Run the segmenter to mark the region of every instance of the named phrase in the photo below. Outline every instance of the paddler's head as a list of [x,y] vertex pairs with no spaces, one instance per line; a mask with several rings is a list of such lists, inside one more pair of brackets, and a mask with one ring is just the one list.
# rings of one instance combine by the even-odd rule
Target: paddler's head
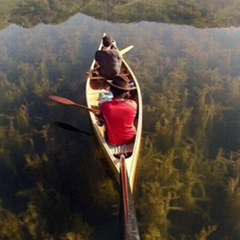
[[113,94],[114,98],[128,98],[130,95],[129,91],[136,89],[136,88],[131,86],[129,80],[123,75],[117,75],[112,79],[114,80],[107,80],[110,85],[110,89]]

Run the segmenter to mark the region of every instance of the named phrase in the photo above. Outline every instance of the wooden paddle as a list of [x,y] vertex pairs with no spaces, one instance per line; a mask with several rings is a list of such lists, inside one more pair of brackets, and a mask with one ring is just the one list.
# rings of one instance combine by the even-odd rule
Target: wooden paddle
[[92,112],[96,114],[99,114],[99,111],[95,109],[86,107],[86,106],[78,104],[66,98],[61,97],[52,95],[47,97],[49,98],[48,99],[52,101],[63,105],[72,106],[78,107]]
[[136,215],[136,212],[133,199],[130,188],[128,175],[127,170],[125,164],[125,158],[123,154],[122,154],[120,158],[120,188],[121,186],[120,198],[120,240],[140,240],[139,232],[138,227]]

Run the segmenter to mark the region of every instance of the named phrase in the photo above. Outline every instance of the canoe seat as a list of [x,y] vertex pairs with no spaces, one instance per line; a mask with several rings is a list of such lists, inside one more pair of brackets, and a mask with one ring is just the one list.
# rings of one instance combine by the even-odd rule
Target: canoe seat
[[123,154],[125,155],[125,158],[129,158],[132,155],[134,143],[133,142],[131,143],[117,146],[111,145],[109,143],[109,148],[111,152],[115,158],[120,158],[120,155]]

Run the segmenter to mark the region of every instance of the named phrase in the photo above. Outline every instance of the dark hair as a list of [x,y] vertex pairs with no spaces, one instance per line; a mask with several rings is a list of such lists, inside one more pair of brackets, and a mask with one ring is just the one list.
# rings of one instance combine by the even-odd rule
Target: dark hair
[[110,47],[108,46],[112,45],[113,40],[111,36],[110,35],[106,35],[102,38],[102,42],[105,47]]
[[130,96],[130,92],[125,90],[119,89],[112,86],[110,86],[110,89],[112,93],[114,98],[119,99],[128,99]]

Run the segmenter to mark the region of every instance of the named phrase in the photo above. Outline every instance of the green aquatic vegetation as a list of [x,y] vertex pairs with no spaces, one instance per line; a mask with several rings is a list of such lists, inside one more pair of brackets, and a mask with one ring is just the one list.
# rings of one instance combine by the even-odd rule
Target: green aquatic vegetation
[[27,106],[22,104],[19,109],[16,115],[16,121],[18,125],[18,127],[23,129],[29,127],[30,123],[28,108]]
[[[203,152],[198,150],[196,146],[186,145],[174,150],[165,155],[154,152],[154,147],[151,152],[146,149],[141,165],[141,188],[138,204],[141,220],[147,230],[143,235],[143,239],[150,239],[154,237],[156,233],[154,229],[157,229],[162,235],[160,239],[164,239],[171,230],[172,228],[174,236],[174,226],[178,225],[180,219],[185,218],[184,222],[189,224],[184,226],[189,226],[191,229],[191,219],[195,219],[201,227],[201,224],[204,229],[204,225],[208,223],[201,220],[201,216],[210,214],[209,209],[211,205],[211,198],[207,188],[205,180],[206,178],[204,171],[199,171],[199,167],[204,163],[204,157]],[[187,231],[190,235],[187,239],[191,239],[190,232],[194,235],[194,228]],[[148,212],[147,217],[142,213]],[[195,228],[195,233],[198,231]],[[208,224],[210,225],[211,221]]]
[[2,208],[2,206],[0,206],[0,227],[1,225],[0,232],[0,238],[3,239],[21,240],[23,236],[23,232],[21,231],[21,227],[19,223],[19,221],[16,215]]
[[98,186],[96,190],[98,193],[93,196],[96,197],[95,201],[97,204],[98,205],[108,210],[109,206],[113,207],[117,207],[113,205],[117,205],[115,204],[119,202],[119,197],[117,192],[113,184],[113,182],[110,178],[109,180],[102,182],[101,182],[97,184]]
[[9,81],[6,74],[1,72],[0,73],[0,80],[1,78],[0,84],[0,88],[1,100],[0,107],[1,113],[7,113],[7,112],[11,113],[12,111],[10,107],[9,108],[9,103],[13,103],[12,104],[16,102],[21,98],[22,94],[21,90],[18,88],[16,84]]
[[33,205],[35,204],[29,203],[27,207],[27,211],[23,214],[20,216],[21,224],[22,228],[25,229],[32,238],[36,238],[39,233],[42,235],[42,233],[40,233],[43,229],[40,228],[44,227],[40,225],[42,224],[39,224],[39,217],[40,217],[38,212],[37,211],[36,206]]
[[[232,178],[229,180],[228,187],[227,206],[229,207],[228,221],[229,225],[235,226],[233,228],[233,232],[236,237],[240,237],[239,233],[240,229],[239,228],[239,224],[235,224],[235,222],[239,223],[240,219],[239,220],[240,208],[240,197],[239,178],[239,174],[234,178]],[[239,160],[236,164],[238,165],[238,169],[239,167]],[[234,218],[232,217],[233,215],[234,217]]]
[[198,93],[198,96],[197,101],[194,113],[194,119],[195,123],[193,123],[197,126],[198,130],[196,133],[196,140],[200,143],[207,141],[207,135],[211,137],[211,130],[214,124],[214,120],[218,117],[220,119],[224,108],[221,104],[217,103],[214,102],[212,95],[212,93],[218,90],[218,88],[214,87],[208,87],[208,86],[204,88]]
[[215,232],[217,228],[214,224],[213,226],[209,226],[205,228],[205,227],[201,229],[200,233],[195,236],[195,240],[207,240],[210,235],[214,232]]
[[[159,146],[162,150],[167,151],[171,145],[180,143],[182,140],[186,138],[188,131],[185,130],[190,126],[192,115],[192,107],[187,107],[186,105],[188,101],[188,91],[182,88],[178,81],[184,82],[184,78],[181,77],[176,74],[172,74],[169,78],[164,79],[161,84],[158,91],[155,93],[152,92],[151,94],[149,106],[144,109],[149,116],[148,124],[152,119],[153,121],[152,126],[156,126],[154,130],[156,138],[156,142],[160,141],[159,142]],[[155,116],[159,116],[158,118]]]
[[39,169],[41,169],[44,164],[48,162],[48,158],[46,154],[42,155],[44,156],[40,156],[36,154],[32,156],[29,155],[25,155],[26,167],[30,169],[30,170],[34,172],[38,170]]

